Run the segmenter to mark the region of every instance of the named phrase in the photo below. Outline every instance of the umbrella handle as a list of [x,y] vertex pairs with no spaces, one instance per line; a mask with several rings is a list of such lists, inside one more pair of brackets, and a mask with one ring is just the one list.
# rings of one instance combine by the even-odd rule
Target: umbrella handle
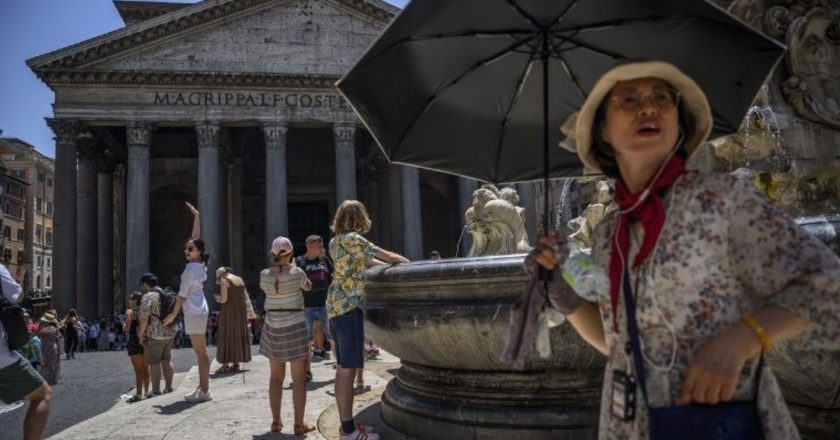
[[[541,53],[543,85],[544,90],[543,97],[543,157],[544,177],[543,181],[544,185],[544,233],[548,236],[550,229],[550,193],[549,170],[549,121],[549,87],[548,50],[548,34],[543,34],[542,49]],[[549,271],[546,276],[544,284],[548,284],[546,280],[550,280],[551,274]]]

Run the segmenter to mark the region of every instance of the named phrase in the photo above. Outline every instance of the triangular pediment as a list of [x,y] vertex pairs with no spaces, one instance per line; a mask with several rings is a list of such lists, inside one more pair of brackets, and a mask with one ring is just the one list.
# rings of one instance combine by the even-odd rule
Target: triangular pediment
[[26,63],[46,82],[71,74],[86,72],[89,79],[108,72],[159,73],[163,72],[200,74],[289,75],[339,76],[346,72],[399,10],[379,0],[206,0],[66,48],[31,59]]

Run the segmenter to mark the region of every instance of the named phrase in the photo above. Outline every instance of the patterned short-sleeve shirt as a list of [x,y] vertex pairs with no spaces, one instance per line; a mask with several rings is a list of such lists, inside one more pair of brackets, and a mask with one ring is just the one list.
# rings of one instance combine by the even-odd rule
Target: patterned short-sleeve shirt
[[[649,403],[653,407],[674,405],[679,401],[684,380],[693,355],[708,339],[740,320],[742,316],[771,304],[783,307],[811,322],[810,330],[796,338],[796,343],[813,347],[836,347],[840,336],[840,260],[824,245],[795,224],[789,217],[769,202],[749,181],[737,180],[729,175],[688,173],[675,182],[666,194],[667,218],[657,243],[646,262],[631,272],[631,285],[636,286],[636,313],[645,365]],[[619,297],[617,310],[612,310],[608,291],[603,291],[598,299],[610,352],[603,390],[599,434],[600,439],[647,439],[647,408],[640,404],[634,421],[624,422],[612,416],[610,409],[613,369],[634,370],[624,351],[628,339],[623,299]],[[754,359],[748,362],[739,379],[734,400],[747,400],[757,395],[766,440],[798,439],[798,434],[770,365],[765,366],[759,388],[754,389],[757,363]],[[594,230],[592,254],[595,262],[606,270],[609,266],[612,240],[618,216],[614,213],[605,218]],[[641,236],[631,240],[630,257],[638,251]],[[611,325],[614,312],[618,322],[617,330]]]
[[365,298],[364,291],[366,268],[366,263],[379,254],[381,249],[356,232],[346,233],[338,234],[329,242],[329,251],[334,263],[333,279],[328,291],[326,306],[328,315],[331,318],[342,315],[356,308],[365,311]]

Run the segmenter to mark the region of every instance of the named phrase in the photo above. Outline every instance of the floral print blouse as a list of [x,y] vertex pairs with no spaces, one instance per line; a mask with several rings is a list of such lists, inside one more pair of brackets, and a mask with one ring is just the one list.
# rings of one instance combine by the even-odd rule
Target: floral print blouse
[[[631,272],[631,285],[636,286],[637,318],[644,357],[650,407],[677,405],[683,381],[694,352],[710,337],[739,321],[741,317],[773,303],[811,321],[810,329],[798,337],[801,344],[813,347],[835,347],[840,339],[840,259],[816,238],[811,236],[765,198],[750,181],[738,180],[727,174],[703,174],[689,172],[677,180],[665,196],[667,217],[657,244],[647,261]],[[625,423],[613,416],[610,409],[613,369],[633,372],[633,360],[623,350],[628,340],[623,298],[618,298],[618,332],[613,327],[609,292],[602,292],[592,299],[599,303],[610,352],[603,390],[599,427],[600,439],[647,439],[647,411],[640,389],[635,420]],[[756,395],[754,376],[758,358],[749,360],[740,378],[733,400],[750,400],[757,396],[766,439],[798,439],[798,434],[770,365],[766,362]],[[592,254],[594,261],[606,270],[609,266],[612,239],[618,217],[613,211],[594,230]],[[631,259],[638,249],[640,236],[631,240]]]
[[355,308],[365,311],[364,283],[365,285],[366,262],[376,257],[381,249],[357,233],[351,232],[336,235],[329,243],[329,251],[334,263],[333,279],[328,290],[326,305],[328,317],[333,318],[349,312]]

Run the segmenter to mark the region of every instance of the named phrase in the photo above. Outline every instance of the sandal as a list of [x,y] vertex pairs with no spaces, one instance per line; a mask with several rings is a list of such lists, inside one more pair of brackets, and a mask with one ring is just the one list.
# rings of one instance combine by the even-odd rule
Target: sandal
[[304,424],[295,424],[294,427],[294,435],[303,435],[310,432],[315,431],[316,427],[307,423],[302,423]]
[[359,384],[361,385],[357,385],[353,388],[352,393],[353,395],[357,395],[365,393],[371,391],[371,386],[367,386],[363,384]]
[[220,374],[224,374],[230,372],[231,369],[232,368],[226,365],[223,365],[217,369],[217,370],[213,373],[217,375]]
[[305,382],[308,383],[313,381],[313,376],[311,372],[312,371],[307,371],[305,375]]
[[281,432],[283,425],[281,422],[272,422],[271,427],[271,432],[276,433]]
[[136,394],[127,399],[127,403],[135,403],[140,401],[143,399],[142,395]]

